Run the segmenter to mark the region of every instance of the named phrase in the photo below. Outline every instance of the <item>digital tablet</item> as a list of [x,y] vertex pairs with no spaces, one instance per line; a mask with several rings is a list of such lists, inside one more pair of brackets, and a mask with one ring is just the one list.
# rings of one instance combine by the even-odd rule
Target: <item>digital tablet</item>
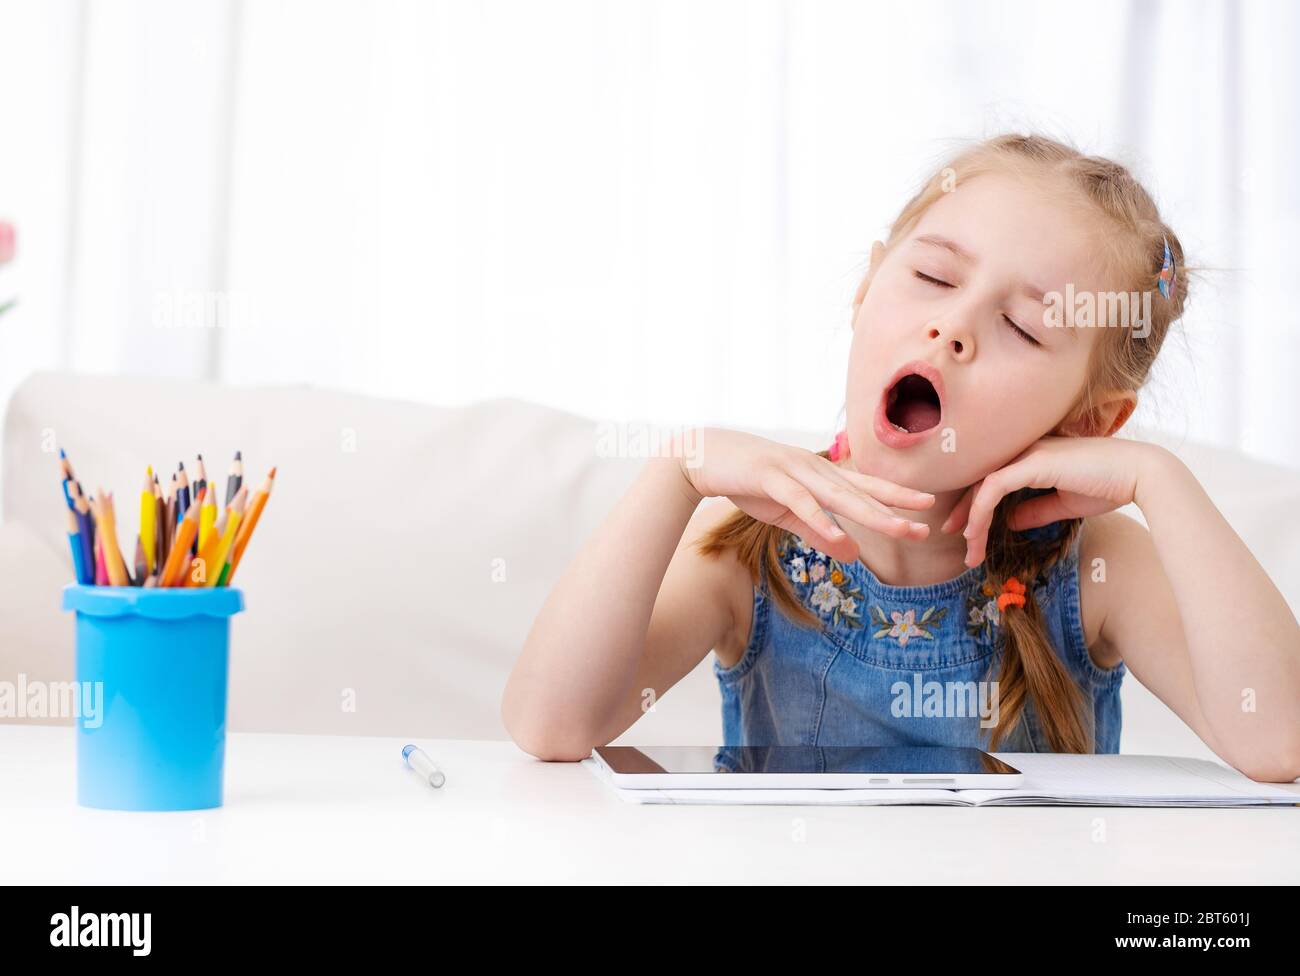
[[591,757],[606,770],[613,785],[621,788],[670,789],[852,789],[875,788],[925,789],[1009,789],[1021,787],[1024,775],[1013,766],[978,749],[957,747],[759,746],[640,746],[601,746],[594,749]]

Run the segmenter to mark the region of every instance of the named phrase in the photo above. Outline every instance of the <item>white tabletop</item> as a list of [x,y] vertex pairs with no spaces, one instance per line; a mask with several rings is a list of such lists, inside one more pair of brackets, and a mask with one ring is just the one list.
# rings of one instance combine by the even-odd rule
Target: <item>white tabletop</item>
[[207,811],[155,813],[96,811],[76,806],[73,729],[0,723],[0,875],[6,883],[408,883],[475,882],[1248,883],[1300,883],[1300,817],[1294,808],[1213,810],[1209,809],[709,806],[642,806],[626,804],[578,763],[540,763],[507,741],[415,740],[444,769],[448,783],[435,791],[402,763],[402,739],[237,733],[228,737],[225,807]]

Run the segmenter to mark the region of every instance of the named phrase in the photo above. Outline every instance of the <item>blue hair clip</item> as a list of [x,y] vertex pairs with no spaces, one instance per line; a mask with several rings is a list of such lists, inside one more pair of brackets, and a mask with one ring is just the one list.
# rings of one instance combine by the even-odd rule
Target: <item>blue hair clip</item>
[[1173,288],[1176,268],[1167,237],[1164,240],[1164,252],[1162,266],[1158,278],[1158,287],[1162,297],[1169,298]]

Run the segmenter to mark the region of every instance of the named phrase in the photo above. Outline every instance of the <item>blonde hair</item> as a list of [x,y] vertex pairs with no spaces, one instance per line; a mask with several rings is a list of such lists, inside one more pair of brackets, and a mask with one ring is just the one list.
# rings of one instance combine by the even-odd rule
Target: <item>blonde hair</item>
[[[1154,200],[1126,168],[1111,160],[1086,154],[1057,141],[1037,135],[1005,134],[976,144],[942,166],[905,205],[891,226],[885,245],[888,250],[904,238],[934,202],[952,187],[981,174],[994,172],[1043,179],[1067,192],[1066,201],[1103,223],[1097,239],[1120,292],[1151,292],[1163,263],[1166,240],[1177,270],[1169,297],[1155,297],[1143,329],[1106,328],[1093,347],[1084,388],[1065,422],[1084,421],[1097,428],[1096,397],[1101,390],[1136,390],[1144,383],[1173,322],[1182,315],[1187,297],[1187,277],[1180,241],[1161,218]],[[1024,608],[1007,607],[1000,616],[1004,645],[999,678],[999,721],[991,735],[990,748],[996,750],[1022,718],[1028,700],[1033,701],[1052,751],[1080,753],[1095,751],[1085,710],[1091,706],[1053,649],[1033,591],[1048,569],[1068,554],[1081,529],[1082,519],[1068,520],[1055,538],[1032,538],[1007,527],[1008,514],[1033,491],[1026,489],[1007,495],[996,508],[989,532],[985,567],[994,594],[1011,575],[1025,585]],[[709,532],[696,545],[701,554],[713,557],[733,549],[757,586],[764,566],[777,607],[796,622],[816,628],[821,622],[797,600],[780,564],[786,531],[738,511]]]

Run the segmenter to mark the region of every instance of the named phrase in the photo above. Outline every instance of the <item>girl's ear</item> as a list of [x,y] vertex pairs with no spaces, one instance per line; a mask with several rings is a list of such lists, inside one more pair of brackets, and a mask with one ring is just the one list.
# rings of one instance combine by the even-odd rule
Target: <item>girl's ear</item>
[[885,255],[885,248],[882,242],[877,241],[872,244],[869,267],[858,287],[853,304],[854,317],[865,298],[871,282]]
[[1127,391],[1116,402],[1114,412],[1110,414],[1109,424],[1104,436],[1110,436],[1116,433],[1127,421],[1136,409],[1137,403],[1137,394],[1132,391]]
[[1135,410],[1137,403],[1137,394],[1131,390],[1111,393],[1103,397],[1088,411],[1075,413],[1058,427],[1057,432],[1062,436],[1112,436],[1124,425]]

